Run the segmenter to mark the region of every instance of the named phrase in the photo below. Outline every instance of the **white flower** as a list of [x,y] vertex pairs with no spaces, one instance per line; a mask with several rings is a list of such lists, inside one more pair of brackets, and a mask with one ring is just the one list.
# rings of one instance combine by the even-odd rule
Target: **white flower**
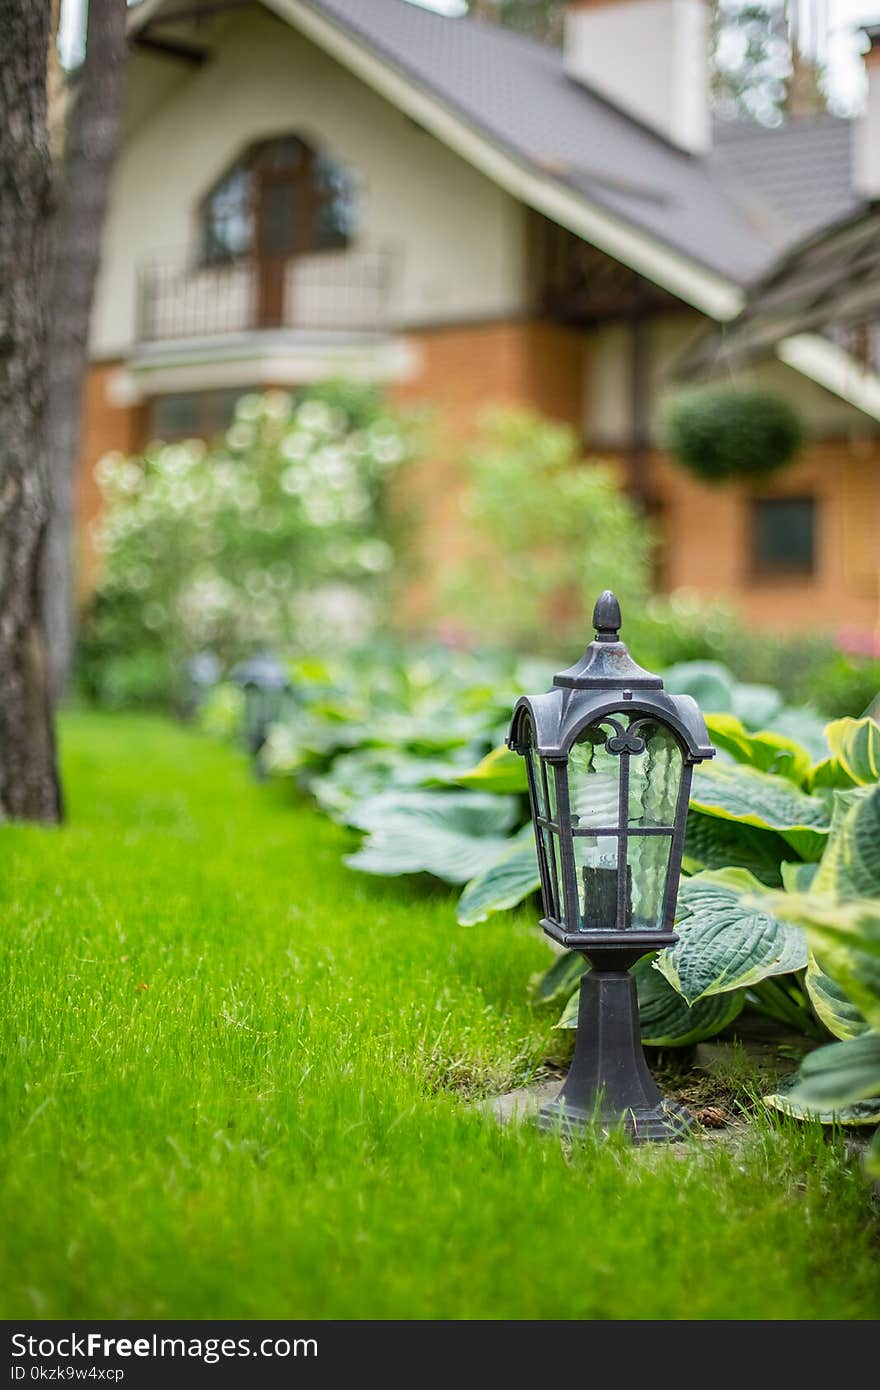
[[390,569],[393,559],[393,553],[389,545],[379,539],[366,540],[358,546],[355,553],[357,561],[361,568],[370,573],[377,573],[384,572]]
[[307,469],[293,465],[284,471],[280,479],[282,491],[291,496],[302,493],[309,483],[309,473]]
[[297,429],[287,434],[283,439],[280,446],[280,451],[285,458],[293,460],[305,459],[312,450],[316,442],[314,435],[302,429]]
[[333,418],[331,410],[324,402],[317,400],[308,400],[301,405],[296,413],[297,423],[302,425],[306,429],[321,433],[331,433],[333,426]]
[[265,415],[274,420],[281,420],[287,417],[290,413],[292,405],[292,398],[288,392],[280,390],[269,390],[263,396],[263,407]]
[[230,448],[244,450],[250,447],[255,442],[255,431],[254,426],[238,418],[227,431],[226,439]]

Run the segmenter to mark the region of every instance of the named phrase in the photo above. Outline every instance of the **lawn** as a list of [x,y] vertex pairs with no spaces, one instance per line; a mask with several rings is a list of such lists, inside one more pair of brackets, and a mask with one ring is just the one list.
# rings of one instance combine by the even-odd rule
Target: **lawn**
[[849,1319],[880,1315],[876,1222],[865,1183],[838,1141],[779,1120],[759,1119],[740,1148],[695,1141],[680,1152],[583,1143],[566,1153],[558,1140],[531,1130],[500,1130],[473,1099],[524,1081],[547,1051],[552,1016],[536,1017],[523,998],[526,978],[549,959],[527,912],[469,930],[455,926],[451,896],[413,883],[369,879],[341,865],[348,837],[282,784],[257,785],[236,753],[157,719],[76,714],[65,719],[61,735],[70,818],[62,830],[2,826],[2,1095],[0,1099],[0,1317],[141,1317]]

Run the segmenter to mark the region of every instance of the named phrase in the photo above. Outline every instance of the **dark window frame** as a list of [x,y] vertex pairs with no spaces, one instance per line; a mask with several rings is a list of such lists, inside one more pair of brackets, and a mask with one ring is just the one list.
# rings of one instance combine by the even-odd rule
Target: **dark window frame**
[[[760,581],[785,580],[810,580],[818,573],[818,547],[820,518],[820,499],[813,493],[803,493],[779,496],[752,497],[749,501],[749,571],[752,578]],[[767,536],[762,536],[760,519],[762,510],[766,515],[769,508],[780,510],[788,506],[808,507],[809,554],[801,560],[796,555],[789,559],[784,556],[774,560],[765,543]]]
[[[222,434],[230,425],[234,416],[235,402],[243,396],[262,388],[244,385],[239,387],[223,387],[186,391],[158,393],[147,400],[147,438],[173,443],[188,439],[198,439],[209,440]],[[195,407],[195,429],[162,429],[157,423],[157,407],[166,406],[172,401],[190,401]]]
[[[282,257],[347,250],[354,244],[359,230],[358,203],[358,180],[354,171],[327,151],[291,131],[252,143],[239,153],[202,197],[198,207],[198,263],[205,267],[229,265],[244,260],[261,259],[262,199],[275,182],[286,185],[288,173],[292,187],[299,180],[307,222],[298,235],[291,227],[290,245],[277,252]],[[225,246],[221,228],[223,221],[231,221],[236,214],[246,229],[246,240],[236,247]],[[237,214],[231,192],[225,217],[217,216],[213,206],[223,198],[228,186],[236,179],[244,181]],[[282,159],[283,150],[296,150],[298,158]]]

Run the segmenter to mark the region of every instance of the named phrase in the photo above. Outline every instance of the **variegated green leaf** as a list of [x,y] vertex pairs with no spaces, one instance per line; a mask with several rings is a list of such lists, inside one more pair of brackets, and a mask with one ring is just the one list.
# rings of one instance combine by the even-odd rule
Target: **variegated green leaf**
[[678,993],[646,957],[633,970],[637,984],[642,1042],[646,1045],[660,1047],[688,1046],[717,1035],[740,1014],[745,1002],[745,991],[733,991],[702,999],[690,1008]]
[[787,1094],[793,1103],[839,1114],[841,1108],[880,1096],[880,1033],[870,1032],[859,1037],[833,1043],[817,1049],[804,1058]]
[[823,1104],[811,1103],[799,1098],[796,1080],[785,1085],[781,1085],[776,1092],[763,1097],[764,1104],[798,1120],[815,1120],[824,1125],[873,1126],[880,1122],[880,1099],[874,1098],[835,1108],[831,1108]]
[[803,927],[826,972],[838,983],[873,1028],[880,1028],[880,899],[858,899],[842,902],[827,894],[823,895],[813,892],[788,894],[764,890],[751,899],[754,908],[772,912],[785,913],[787,919]]
[[492,750],[475,767],[455,773],[450,779],[463,786],[472,787],[477,790],[494,792],[499,794],[522,793],[527,792],[527,780],[525,759],[504,746]]
[[[632,971],[637,983],[641,1035],[644,1045],[660,1047],[688,1046],[716,1035],[737,1017],[745,1003],[744,991],[735,991],[699,1001],[696,1005],[690,1007],[653,966],[651,957],[644,957]],[[561,1028],[577,1028],[579,989],[571,997],[557,1025]]]
[[880,785],[872,791],[835,792],[831,837],[812,886],[815,893],[831,895],[842,901],[863,897],[880,897]]
[[822,970],[815,957],[811,953],[804,982],[815,1012],[826,1028],[839,1040],[858,1036],[868,1028],[867,1022],[842,986]]
[[870,718],[855,719],[847,717],[830,723],[826,728],[826,737],[832,755],[816,765],[812,772],[812,784],[817,787],[827,786],[836,787],[871,785],[880,781],[880,724]]
[[377,795],[349,816],[350,823],[371,833],[359,850],[344,860],[349,866],[372,874],[387,875],[426,872],[452,883],[462,883],[477,876],[503,856],[510,849],[507,833],[516,817],[516,804],[513,799],[472,792],[398,791]]
[[745,868],[769,886],[778,886],[780,882],[780,868],[782,860],[792,851],[780,835],[747,825],[701,813],[691,808],[688,817],[682,866],[686,873],[693,874],[705,869],[719,869],[732,866]]
[[696,770],[691,796],[691,805],[702,813],[761,829],[778,832],[803,859],[819,859],[830,827],[829,810],[825,800],[804,793],[787,780],[740,764],[707,763]]
[[669,982],[691,1005],[707,997],[752,985],[768,977],[804,968],[808,962],[805,936],[799,928],[770,912],[746,905],[762,887],[746,870],[732,868],[698,874],[681,884],[676,928],[680,941],[660,954],[656,965]]
[[577,951],[566,951],[556,957],[548,969],[533,977],[530,983],[530,997],[535,1004],[549,1003],[562,998],[568,999],[581,977],[589,968],[589,962]]
[[705,719],[713,744],[729,753],[737,762],[771,774],[784,776],[798,786],[802,786],[810,773],[812,762],[809,752],[791,739],[780,733],[769,731],[752,732],[733,714],[708,714]]
[[790,862],[786,861],[780,866],[783,886],[787,891],[792,892],[806,891],[811,885],[819,868],[819,864],[815,862],[810,863]]
[[468,926],[486,920],[492,913],[513,907],[538,889],[540,884],[534,833],[530,824],[523,828],[519,834],[510,844],[509,849],[465,886],[458,903],[457,919],[460,924]]

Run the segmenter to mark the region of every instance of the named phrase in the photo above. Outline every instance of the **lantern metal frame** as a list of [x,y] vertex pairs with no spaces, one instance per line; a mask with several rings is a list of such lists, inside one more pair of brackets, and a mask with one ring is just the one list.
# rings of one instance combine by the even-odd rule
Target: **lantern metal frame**
[[244,698],[241,735],[245,747],[253,760],[255,772],[261,776],[260,754],[266,742],[271,724],[283,717],[293,692],[285,667],[271,653],[264,651],[237,664],[230,673],[230,678],[242,691]]
[[[539,1112],[541,1127],[575,1131],[599,1121],[604,1128],[621,1124],[635,1141],[682,1137],[691,1125],[684,1109],[663,1098],[649,1073],[640,1040],[636,986],[630,970],[641,957],[678,941],[673,927],[693,765],[715,756],[701,712],[692,697],[666,693],[661,678],[636,664],[619,636],[622,614],[612,591],[603,592],[592,614],[597,634],[579,663],[556,675],[551,692],[520,698],[514,710],[507,744],[525,759],[544,910],[540,926],[561,947],[582,952],[592,968],[582,977],[576,1047],[569,1075],[558,1097]],[[630,758],[644,754],[648,727],[671,734],[682,760],[671,825],[632,825],[630,813]],[[570,754],[587,730],[599,727],[605,731],[604,750],[620,759],[617,789],[617,824],[581,826],[571,809],[569,775]],[[579,900],[575,844],[579,837],[615,839],[614,896],[613,920],[585,926]],[[670,843],[657,923],[654,928],[632,926],[630,841],[649,836],[663,836]]]

